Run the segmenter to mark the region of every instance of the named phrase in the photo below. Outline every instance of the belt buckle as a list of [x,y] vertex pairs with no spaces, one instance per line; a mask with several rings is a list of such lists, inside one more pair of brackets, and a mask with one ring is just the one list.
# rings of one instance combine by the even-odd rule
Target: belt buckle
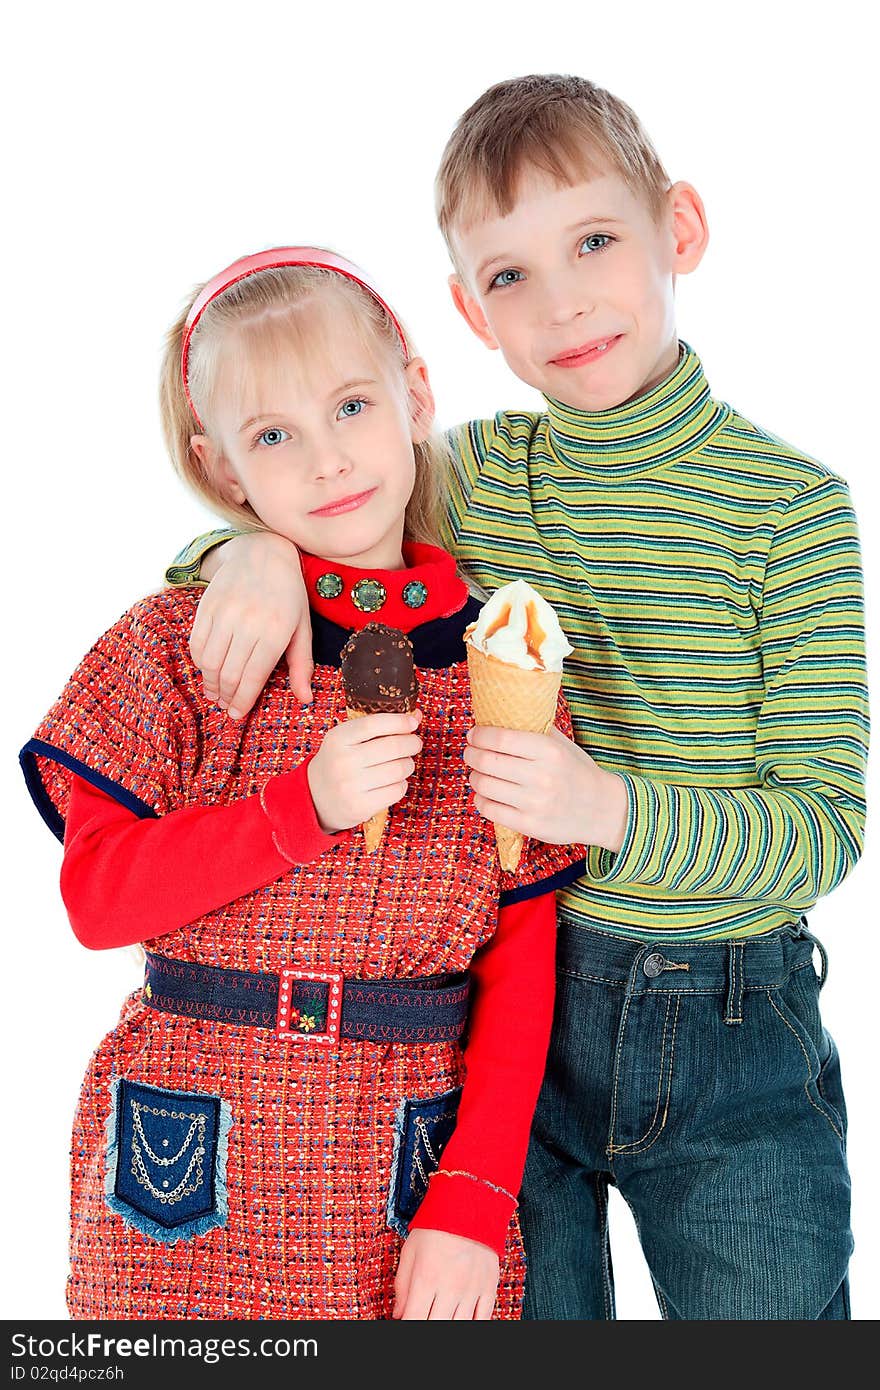
[[[339,1038],[341,1021],[343,978],[342,972],[324,971],[308,971],[284,967],[279,973],[279,988],[276,1024],[276,1037],[299,1043],[335,1044]],[[312,982],[328,986],[324,1005],[324,1026],[319,1028],[321,1005],[320,999],[313,1002],[303,998],[305,992],[298,986]]]

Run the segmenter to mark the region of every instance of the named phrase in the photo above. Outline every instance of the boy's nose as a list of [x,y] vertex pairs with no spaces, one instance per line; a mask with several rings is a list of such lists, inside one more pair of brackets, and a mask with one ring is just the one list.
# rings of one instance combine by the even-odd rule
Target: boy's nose
[[544,307],[545,322],[549,327],[558,328],[572,323],[581,317],[587,317],[591,312],[593,306],[582,302],[570,296],[555,296],[547,300]]
[[544,319],[549,327],[558,327],[570,323],[582,316],[588,316],[593,310],[594,306],[590,301],[581,277],[570,278],[562,276],[549,283],[545,284],[541,304]]

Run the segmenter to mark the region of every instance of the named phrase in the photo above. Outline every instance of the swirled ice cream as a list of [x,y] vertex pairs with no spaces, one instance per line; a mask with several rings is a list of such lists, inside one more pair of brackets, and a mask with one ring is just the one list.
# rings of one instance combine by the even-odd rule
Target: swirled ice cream
[[467,638],[471,645],[485,654],[525,670],[561,671],[564,657],[573,651],[562,630],[553,608],[524,580],[516,580],[496,590],[482,608],[479,619],[468,629]]
[[[555,720],[564,657],[573,650],[565,638],[553,609],[527,582],[519,580],[499,588],[484,605],[478,619],[464,633],[474,715],[476,724],[546,734]],[[523,845],[523,834],[495,822],[495,834],[501,867],[510,873],[517,868]]]

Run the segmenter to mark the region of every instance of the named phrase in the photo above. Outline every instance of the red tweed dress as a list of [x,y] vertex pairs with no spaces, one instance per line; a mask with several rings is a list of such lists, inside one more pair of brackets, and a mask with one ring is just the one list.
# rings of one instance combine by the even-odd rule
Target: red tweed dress
[[[281,664],[248,719],[236,723],[204,699],[187,644],[201,590],[165,590],[135,605],[93,646],[21,755],[31,792],[49,824],[60,836],[76,779],[109,796],[142,822],[193,806],[218,807],[255,797],[316,752],[326,731],[346,715],[337,654],[350,629],[372,619],[408,626],[416,651],[424,745],[405,799],[393,807],[379,850],[368,856],[357,831],[326,839],[327,848],[309,863],[284,863],[274,879],[144,944],[168,960],[251,972],[340,971],[346,980],[421,977],[466,970],[477,952],[491,948],[501,905],[549,893],[581,872],[582,847],[527,843],[516,875],[500,872],[492,827],[474,809],[462,756],[472,715],[461,634],[476,612],[442,552],[410,546],[409,596],[424,603],[425,616],[389,601],[384,611],[360,614],[350,601],[351,584],[364,574],[312,560],[314,703],[303,708],[291,693]],[[443,1104],[466,1080],[465,1053],[458,1042],[395,1043],[341,1039],[331,1048],[286,1043],[268,1029],[159,1011],[138,990],[125,1001],[117,1025],[97,1046],[84,1079],[72,1137],[71,1263],[67,1302],[72,1318],[370,1319],[390,1317],[403,1226],[392,1209],[402,1107],[408,1101]],[[495,1317],[517,1318],[520,1310],[525,1262],[511,1201]],[[173,1226],[171,1193],[190,1194],[201,1184],[210,1197],[196,1220]],[[467,1203],[497,1193],[465,1176],[450,1177],[440,1186]],[[339,606],[318,596],[313,581],[330,567],[347,582]],[[496,1055],[516,1054],[517,1018],[503,1020]],[[110,1177],[129,1164],[127,1201],[114,1197]],[[467,1121],[471,1129],[504,1121],[474,1105]],[[134,1117],[128,1150],[122,1152],[122,1098]],[[560,700],[559,727],[569,730],[567,709]]]

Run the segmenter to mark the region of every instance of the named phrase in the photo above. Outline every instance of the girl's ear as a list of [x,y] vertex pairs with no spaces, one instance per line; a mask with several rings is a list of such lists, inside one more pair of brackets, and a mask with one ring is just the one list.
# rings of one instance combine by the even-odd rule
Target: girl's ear
[[411,436],[413,443],[422,443],[428,438],[432,430],[435,414],[435,404],[426,364],[422,358],[414,357],[406,364],[405,373],[411,420]]
[[225,456],[206,435],[194,435],[189,439],[192,452],[198,460],[205,478],[223,498],[239,505],[246,504],[247,498],[231,466]]

